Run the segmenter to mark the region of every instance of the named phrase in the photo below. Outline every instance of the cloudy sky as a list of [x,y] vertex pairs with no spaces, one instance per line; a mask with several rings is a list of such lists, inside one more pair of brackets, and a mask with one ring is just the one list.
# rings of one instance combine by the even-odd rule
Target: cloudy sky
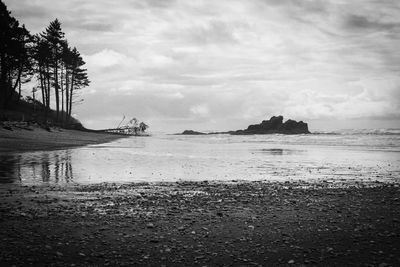
[[84,56],[92,83],[83,93],[84,103],[76,107],[74,113],[88,128],[116,127],[123,114],[146,121],[153,131],[175,132],[186,129],[203,130],[224,130],[244,128],[249,124],[280,114],[287,118],[308,121],[311,129],[400,127],[400,0],[198,0],[194,1],[180,0],[63,0],[4,0],[13,15],[33,33],[42,32],[51,20],[59,18],[67,38]]

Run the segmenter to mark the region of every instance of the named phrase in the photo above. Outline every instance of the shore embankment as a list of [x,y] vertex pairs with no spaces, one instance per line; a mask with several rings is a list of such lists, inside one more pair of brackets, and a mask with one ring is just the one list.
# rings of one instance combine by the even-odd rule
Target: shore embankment
[[0,262],[1,266],[41,266],[45,265],[64,266],[265,266],[400,266],[400,187],[396,184],[386,184],[378,182],[344,184],[296,182],[182,182],[180,183],[65,185],[46,185],[36,186],[6,185],[0,186]]
[[9,125],[0,125],[0,152],[12,152],[42,150],[52,150],[95,144],[110,142],[120,138],[127,137],[124,135],[114,134],[92,131],[66,129],[57,127],[42,127],[36,124],[28,125],[25,123],[14,123]]

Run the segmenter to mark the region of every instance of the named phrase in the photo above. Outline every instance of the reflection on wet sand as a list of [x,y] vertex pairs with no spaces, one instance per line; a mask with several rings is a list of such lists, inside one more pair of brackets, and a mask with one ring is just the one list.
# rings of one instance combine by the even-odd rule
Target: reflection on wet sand
[[39,182],[50,183],[68,183],[73,181],[73,175],[70,150],[66,150],[64,151],[56,151],[32,153],[12,154],[0,155],[0,183],[35,183]]
[[259,153],[264,153],[264,154],[280,156],[285,155],[295,155],[304,153],[304,151],[300,150],[288,149],[273,148],[269,149],[260,149],[255,151]]
[[[385,136],[380,137],[379,145],[373,144],[369,147],[363,147],[359,144],[364,144],[366,136],[357,143],[353,140],[345,142],[356,144],[343,146],[343,142],[339,140],[339,145],[326,145],[325,139],[331,136],[269,136],[243,137],[239,136],[197,137],[170,136],[160,135],[159,137],[143,138],[128,138],[105,144],[77,148],[66,150],[13,153],[0,155],[0,183],[40,184],[97,183],[166,182],[184,180],[196,181],[211,180],[223,181],[236,180],[289,180],[293,179],[308,180],[374,180],[387,181],[397,180],[400,174],[399,147],[391,140],[387,141]],[[349,136],[344,140],[350,140]],[[252,142],[247,142],[251,138]]]
[[9,183],[14,181],[12,180],[20,180],[20,172],[18,167],[17,169],[17,164],[19,156],[10,157],[6,155],[0,155],[0,181],[4,183]]

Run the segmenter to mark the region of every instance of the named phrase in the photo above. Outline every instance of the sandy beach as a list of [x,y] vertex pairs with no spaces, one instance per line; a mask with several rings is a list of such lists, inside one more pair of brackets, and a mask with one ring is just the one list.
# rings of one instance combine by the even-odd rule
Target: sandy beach
[[[166,136],[146,138],[126,138],[99,146],[60,150],[53,150],[112,141],[123,136],[78,131],[53,129],[49,132],[40,128],[32,130],[16,128],[12,131],[0,129],[1,150],[10,163],[3,163],[3,174],[10,176],[0,187],[0,266],[253,266],[400,266],[400,187],[397,179],[395,152],[350,150],[320,146],[313,147],[301,145],[302,136],[284,140],[295,144],[277,149],[281,136],[274,136],[269,147],[263,140],[253,138],[250,145],[241,137],[220,136],[216,138]],[[353,168],[339,159],[347,154],[349,158],[365,164],[363,168]],[[325,144],[333,143],[330,136],[311,136],[306,138]],[[249,181],[253,177],[263,176],[271,178],[273,173],[286,181],[269,180]],[[269,174],[255,170],[252,166],[263,166],[264,161],[268,163]],[[301,179],[291,179],[289,175],[293,169]],[[369,168],[365,156],[374,161],[375,167]],[[247,181],[233,178],[235,174],[244,176]],[[140,176],[147,177],[150,182],[140,182]],[[214,177],[232,177],[221,182]],[[320,155],[330,156],[324,161],[320,161]],[[187,181],[198,176],[205,180]],[[281,164],[281,159],[289,160],[286,164]],[[188,175],[186,180],[176,175]],[[154,179],[167,179],[163,183]]]
[[110,134],[85,131],[56,128],[51,128],[50,131],[37,126],[23,127],[17,127],[13,126],[10,131],[0,126],[0,152],[30,151],[41,150],[50,150],[67,148],[109,142],[124,137],[123,135]]
[[0,237],[0,262],[2,266],[44,266],[96,266],[100,265],[121,266],[381,266],[398,266],[400,262],[400,189],[398,185],[383,184],[378,182],[345,184],[294,182],[235,182],[227,183],[205,182],[177,183],[71,185],[67,186],[2,186],[0,192]]

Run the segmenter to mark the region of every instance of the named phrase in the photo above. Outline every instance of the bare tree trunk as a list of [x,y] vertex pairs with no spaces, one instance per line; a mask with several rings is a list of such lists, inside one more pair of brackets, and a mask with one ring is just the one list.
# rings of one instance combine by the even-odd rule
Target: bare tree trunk
[[[5,85],[6,93],[6,105],[12,102],[13,98],[12,100],[13,92],[14,92],[16,88],[13,88],[11,77],[11,73],[9,72],[10,73],[6,74],[6,87]],[[17,83],[16,84],[17,86]]]
[[[1,62],[0,69],[1,69],[0,76],[0,108],[5,107],[6,107],[7,103],[6,102],[7,91],[6,84],[6,73],[5,54],[3,53],[1,53],[0,58],[0,64]],[[4,44],[2,42],[0,45],[1,45],[2,51],[3,51]]]
[[39,77],[41,89],[42,97],[42,104],[45,105],[45,89],[43,81],[43,77],[42,68],[43,67],[39,66]]
[[17,103],[19,103],[21,98],[21,81],[19,81],[19,87],[18,85],[19,89],[18,92],[18,96]]
[[69,107],[69,79],[68,70],[66,67],[66,72],[65,76],[66,82],[65,90],[66,104],[66,121],[68,121]]
[[19,90],[17,102],[19,103],[19,100],[21,96],[21,82],[22,68],[18,71],[18,75],[14,85],[12,88],[12,90],[10,92],[11,97],[14,91],[15,92],[17,87],[19,87]]
[[63,77],[63,66],[61,66],[60,75],[60,81],[61,97],[61,119],[64,125],[64,94]]
[[59,92],[58,75],[58,60],[55,60],[54,75],[55,73],[55,83],[54,88],[55,92],[56,104],[56,120],[58,123],[59,119],[59,105],[60,107],[59,98]]
[[47,71],[46,75],[47,85],[47,94],[46,105],[47,109],[50,109],[50,102],[51,98],[50,91],[51,87],[50,78],[50,69],[48,63],[46,65]]
[[35,94],[36,90],[34,87],[32,90],[33,105],[33,111],[35,117],[36,109],[36,101]]
[[46,71],[47,69],[46,77],[45,77],[47,81],[47,87],[46,91],[47,91],[46,105],[46,109],[45,116],[46,122],[47,124],[47,119],[48,113],[50,109],[50,97],[51,99],[50,92],[50,72],[48,63],[46,63]]
[[74,87],[74,74],[72,70],[71,84],[70,87],[69,106],[69,115],[68,113],[69,119],[71,118],[72,108],[72,99]]

